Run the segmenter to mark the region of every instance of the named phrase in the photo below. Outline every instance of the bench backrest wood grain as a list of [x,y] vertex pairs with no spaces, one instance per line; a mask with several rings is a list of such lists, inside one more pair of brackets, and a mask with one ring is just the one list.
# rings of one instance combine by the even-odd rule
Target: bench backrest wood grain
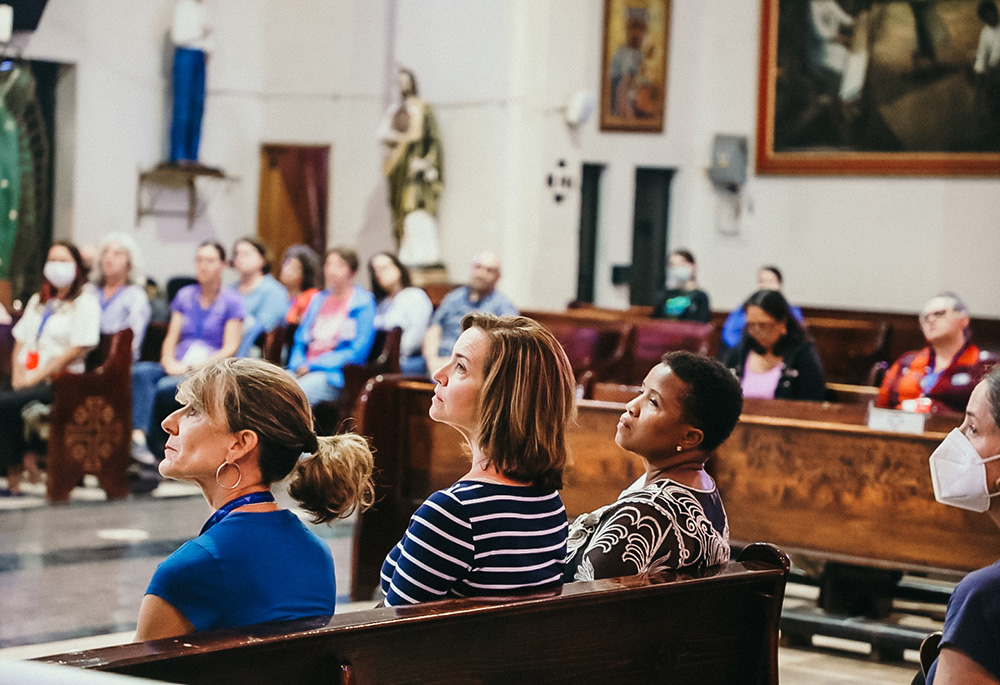
[[511,600],[467,599],[436,602],[411,607],[375,609],[320,619],[270,624],[45,657],[42,661],[181,683],[220,685],[230,683],[348,683],[352,685],[433,682],[516,683],[587,683],[662,682],[677,685],[711,683],[777,684],[778,623],[788,569],[787,556],[769,545],[755,545],[745,550],[741,560],[693,574],[668,573],[568,584],[559,593]]
[[[865,425],[867,407],[849,404],[747,399],[739,425],[709,464],[726,505],[733,541],[766,540],[785,548],[870,566],[918,570],[932,568],[966,572],[1000,559],[1000,533],[986,517],[939,504],[934,500],[927,458],[947,432],[961,421],[959,415],[931,416],[924,435],[903,435],[870,430]],[[383,520],[366,521],[373,511],[361,516],[356,542],[354,597],[368,597],[378,582],[378,569],[386,553],[401,537],[411,513],[430,492],[453,482],[468,469],[457,433],[426,418],[432,389],[427,383],[402,383],[387,377],[373,390],[398,399],[387,409],[374,394],[367,413],[384,424],[370,433],[366,421],[360,426],[365,434],[374,436],[376,448],[392,435],[394,453],[413,463],[399,466],[408,501],[386,499],[386,507],[396,503],[398,516],[390,529]],[[642,472],[639,458],[617,448],[613,440],[622,403],[579,401],[579,419],[570,434],[571,462],[562,496],[571,516],[609,503]],[[395,431],[399,403],[405,405],[406,431]]]

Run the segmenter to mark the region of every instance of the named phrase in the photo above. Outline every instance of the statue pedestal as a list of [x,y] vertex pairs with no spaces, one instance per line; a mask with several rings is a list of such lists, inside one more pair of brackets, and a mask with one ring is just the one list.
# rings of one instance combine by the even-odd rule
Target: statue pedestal
[[448,277],[447,270],[444,264],[439,263],[425,266],[416,266],[408,267],[413,285],[425,289],[429,286],[445,286],[450,285],[450,281]]

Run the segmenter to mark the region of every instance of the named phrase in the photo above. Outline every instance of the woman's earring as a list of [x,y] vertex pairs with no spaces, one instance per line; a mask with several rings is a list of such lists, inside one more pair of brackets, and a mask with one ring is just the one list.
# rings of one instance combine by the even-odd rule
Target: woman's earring
[[677,452],[681,452],[683,450],[682,446],[678,445],[677,444],[676,450]]
[[[225,489],[235,489],[240,485],[242,478],[242,473],[239,465],[235,463],[223,462],[218,468],[216,474],[216,481],[219,486]],[[221,471],[227,466],[231,466],[237,468],[238,476],[236,481],[232,486],[227,486],[222,483],[220,479]]]

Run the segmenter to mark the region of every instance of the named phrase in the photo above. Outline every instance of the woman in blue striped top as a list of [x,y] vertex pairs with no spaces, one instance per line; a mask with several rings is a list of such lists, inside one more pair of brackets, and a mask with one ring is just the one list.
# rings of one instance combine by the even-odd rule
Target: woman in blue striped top
[[566,431],[575,414],[573,372],[564,351],[551,333],[531,318],[470,314],[463,321],[463,331],[448,362],[433,374],[436,386],[429,417],[451,426],[462,434],[472,458],[471,470],[454,485],[431,495],[414,514],[403,538],[388,555],[382,567],[381,584],[387,605],[410,604],[452,597],[516,595],[554,587],[562,583],[567,534],[566,513],[559,493],[566,456]]

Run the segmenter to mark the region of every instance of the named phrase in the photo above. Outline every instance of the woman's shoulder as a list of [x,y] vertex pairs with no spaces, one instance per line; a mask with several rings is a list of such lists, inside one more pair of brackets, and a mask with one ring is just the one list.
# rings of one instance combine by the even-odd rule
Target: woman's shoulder
[[978,595],[990,598],[991,602],[1000,610],[1000,561],[970,573],[960,581],[955,590],[955,597]]
[[401,290],[396,296],[395,300],[398,301],[411,303],[431,304],[430,298],[423,289],[415,286],[411,286]]
[[70,303],[74,308],[95,309],[100,310],[100,302],[96,294],[93,289],[83,288]]
[[717,486],[713,483],[711,489],[706,490],[683,484],[668,478],[664,478],[653,482],[641,488],[625,490],[614,505],[646,505],[656,508],[667,506],[673,511],[679,507],[683,509],[697,509],[703,512],[721,505],[721,500]]
[[435,494],[444,493],[443,496],[450,498],[464,506],[472,506],[490,509],[510,509],[514,510],[527,509],[536,510],[559,509],[563,506],[560,494],[557,490],[521,485],[512,485],[474,480],[461,480],[450,487]]

